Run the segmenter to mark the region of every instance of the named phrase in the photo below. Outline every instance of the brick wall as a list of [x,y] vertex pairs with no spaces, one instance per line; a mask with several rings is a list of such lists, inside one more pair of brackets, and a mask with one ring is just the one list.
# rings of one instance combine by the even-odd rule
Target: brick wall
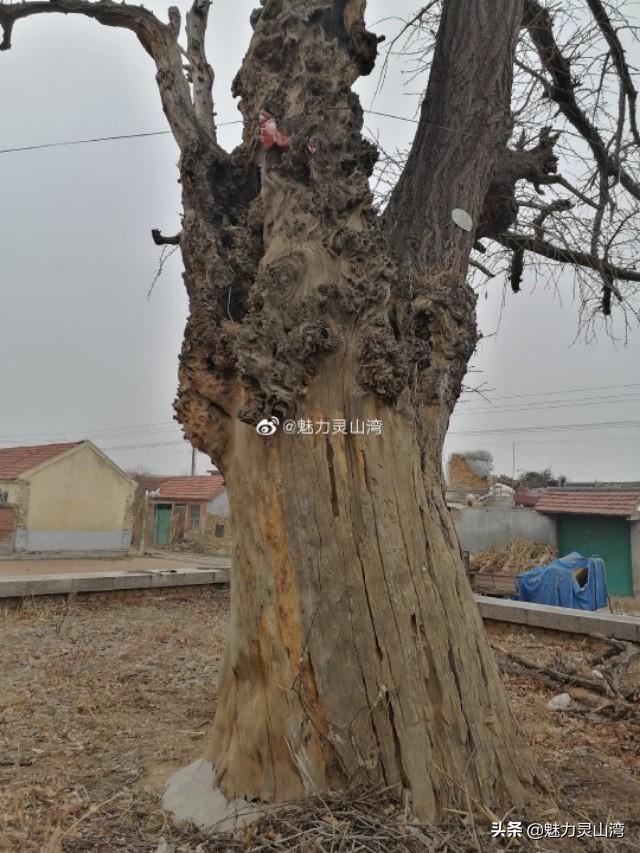
[[16,526],[17,514],[14,507],[4,506],[0,506],[0,546],[12,546],[14,533]]
[[203,544],[204,550],[208,553],[212,552],[227,555],[231,554],[232,548],[232,536],[230,519],[224,516],[211,515],[207,514],[205,524],[204,542]]

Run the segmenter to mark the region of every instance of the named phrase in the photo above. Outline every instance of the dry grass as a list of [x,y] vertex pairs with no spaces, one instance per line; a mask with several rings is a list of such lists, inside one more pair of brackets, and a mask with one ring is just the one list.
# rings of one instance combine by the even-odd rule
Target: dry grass
[[52,840],[63,830],[62,850],[156,850],[154,842],[165,830],[166,819],[159,807],[158,795],[166,770],[191,760],[206,733],[215,699],[216,676],[226,630],[228,606],[227,592],[199,591],[195,593],[165,592],[85,597],[66,604],[59,601],[27,601],[21,609],[0,614],[3,640],[0,661],[3,688],[0,694],[0,811],[5,817],[0,829],[0,851],[36,851],[60,849]]
[[556,558],[557,552],[555,548],[545,543],[519,539],[514,539],[504,548],[493,548],[474,554],[470,556],[470,566],[472,570],[483,572],[490,572],[516,575],[535,566],[547,564]]
[[640,616],[640,599],[628,597],[618,597],[612,596],[610,599],[610,609],[612,613],[625,615]]
[[460,454],[452,454],[449,458],[447,470],[447,478],[449,488],[459,491],[475,492],[484,493],[488,492],[491,484],[489,477],[480,477],[473,471],[464,455]]
[[[223,853],[227,851],[297,851],[301,853],[336,851],[492,850],[485,816],[476,816],[477,826],[461,816],[449,827],[416,827],[378,791],[350,798],[330,798],[304,805],[295,804],[266,818],[246,835],[208,839],[191,827],[175,828],[159,807],[161,790],[168,772],[198,757],[214,706],[216,676],[228,619],[227,593],[203,589],[84,597],[66,604],[58,600],[26,602],[20,610],[0,611],[2,624],[0,714],[0,852],[78,853],[87,851],[141,853],[155,851],[161,838],[177,853]],[[555,714],[545,706],[553,691],[529,674],[503,674],[516,713],[546,772],[561,810],[579,820],[627,820],[627,839],[612,846],[581,844],[581,850],[631,850],[640,796],[640,726],[632,720],[610,720],[587,714]],[[595,641],[489,626],[492,641],[542,663],[588,672]],[[566,840],[558,848],[570,851]]]

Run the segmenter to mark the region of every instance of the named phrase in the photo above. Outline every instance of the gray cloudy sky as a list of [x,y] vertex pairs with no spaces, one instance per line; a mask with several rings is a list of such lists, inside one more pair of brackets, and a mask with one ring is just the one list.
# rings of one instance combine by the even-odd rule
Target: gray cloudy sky
[[[159,473],[187,473],[191,454],[172,418],[171,404],[177,383],[177,358],[187,311],[178,254],[171,258],[149,301],[146,297],[158,263],[158,251],[150,239],[150,228],[177,231],[180,210],[175,143],[167,136],[0,154],[2,262],[0,270],[0,446],[89,437],[125,468],[143,466]],[[634,328],[627,347],[603,336],[595,345],[576,340],[577,316],[569,276],[562,283],[562,304],[544,282],[528,283],[520,295],[503,294],[502,282],[496,281],[479,303],[479,322],[485,337],[474,358],[469,384],[485,383],[492,405],[475,395],[464,397],[454,415],[446,451],[483,448],[492,451],[499,472],[511,473],[514,441],[516,469],[550,467],[575,479],[640,479],[640,330]],[[1,149],[41,143],[167,129],[154,82],[154,66],[131,34],[72,17],[45,16],[16,24],[13,50],[0,56]],[[208,50],[216,71],[216,105],[219,123],[236,121],[239,115],[228,89],[250,38],[249,14],[257,0],[217,1],[213,8]],[[404,90],[399,66],[395,66],[372,107],[376,73],[357,85],[366,108],[412,117],[418,99]],[[388,149],[409,144],[414,124],[367,115],[367,124]],[[410,14],[416,0],[369,0],[370,25],[389,14]],[[230,148],[239,140],[239,125],[221,127],[221,143]],[[577,429],[575,425],[630,422],[636,424]],[[395,25],[387,21],[373,28],[392,35]],[[570,428],[555,431],[523,428],[562,425]],[[164,17],[165,3],[145,4]],[[201,455],[197,468],[203,473],[210,463]]]

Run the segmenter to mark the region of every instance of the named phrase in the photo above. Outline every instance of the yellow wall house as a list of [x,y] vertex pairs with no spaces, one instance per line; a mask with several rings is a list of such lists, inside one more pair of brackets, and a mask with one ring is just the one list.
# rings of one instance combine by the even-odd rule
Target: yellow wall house
[[128,551],[131,541],[132,510],[135,482],[88,440],[74,443],[54,444],[0,449],[0,552],[105,552]]

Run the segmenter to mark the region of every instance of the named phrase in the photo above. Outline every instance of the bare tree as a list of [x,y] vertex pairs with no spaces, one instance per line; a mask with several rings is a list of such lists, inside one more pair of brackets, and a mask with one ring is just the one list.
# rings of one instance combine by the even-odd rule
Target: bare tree
[[[213,73],[203,50],[209,2],[195,0],[186,19],[186,43],[179,44],[181,23],[174,9],[167,25],[145,8],[103,0],[34,1],[0,5],[4,49],[10,47],[13,23],[39,13],[83,14],[105,25],[131,29],[153,60],[162,104],[179,149],[184,218],[178,235],[154,240],[181,246],[190,311],[181,358],[177,414],[189,439],[218,465],[228,482],[235,535],[230,636],[223,665],[210,752],[218,784],[226,795],[275,800],[346,787],[356,781],[400,786],[410,795],[414,814],[432,820],[474,797],[488,804],[518,805],[530,795],[537,773],[519,738],[466,578],[443,490],[440,456],[448,422],[477,339],[474,292],[466,280],[473,245],[489,240],[513,253],[535,254],[595,271],[615,299],[623,281],[637,281],[637,273],[613,260],[603,215],[593,243],[571,253],[553,240],[556,218],[567,210],[531,208],[534,220],[518,219],[526,186],[556,188],[558,134],[550,128],[513,146],[513,68],[531,64],[534,49],[544,66],[530,84],[549,85],[549,98],[585,140],[610,196],[638,189],[626,138],[611,147],[580,104],[549,14],[536,0],[445,0],[428,8],[434,14],[428,84],[413,145],[382,215],[368,186],[378,151],[360,135],[364,116],[352,84],[375,67],[378,38],[364,27],[365,0],[267,0],[252,14],[253,37],[233,86],[244,118],[243,142],[229,154],[217,143],[212,96]],[[269,416],[334,424],[311,435],[259,435],[255,424]],[[362,436],[341,425],[382,422],[382,433]],[[612,33],[610,49],[622,80],[627,66]],[[635,103],[634,87],[626,82],[626,122]],[[594,16],[605,38],[609,25]]]
[[[526,0],[522,27],[515,54],[512,99],[513,127],[508,148],[492,179],[470,263],[476,288],[505,273],[510,289],[518,293],[524,280],[541,277],[558,285],[561,272],[570,267],[582,325],[587,334],[593,334],[598,318],[608,319],[617,305],[626,330],[639,315],[640,271],[640,137],[638,131],[636,73],[624,48],[639,49],[640,26],[631,26],[632,10],[628,0],[614,3],[592,0],[579,4]],[[432,0],[401,24],[398,32],[386,48],[380,74],[381,87],[390,60],[402,61],[411,84],[426,74],[433,58],[442,0]],[[382,208],[387,204],[405,164],[408,151],[382,152],[374,174],[374,191]]]

